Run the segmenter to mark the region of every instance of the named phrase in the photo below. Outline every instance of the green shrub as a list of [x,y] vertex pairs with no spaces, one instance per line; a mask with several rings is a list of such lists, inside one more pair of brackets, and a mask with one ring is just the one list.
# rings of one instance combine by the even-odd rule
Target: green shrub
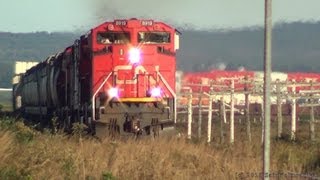
[[16,138],[19,143],[28,143],[32,141],[35,135],[35,131],[32,129],[24,125],[23,122],[19,122],[15,123],[16,134]]
[[74,176],[76,168],[75,165],[74,161],[71,156],[65,159],[64,160],[64,161],[62,168],[63,172],[64,170],[65,175],[65,179],[72,179],[73,175]]
[[15,168],[11,168],[8,167],[0,169],[0,179],[5,180],[17,179],[22,180],[32,180],[32,179],[31,175],[27,172],[21,171],[23,172],[18,172]]
[[304,171],[307,173],[312,172],[319,174],[320,172],[320,152],[319,152],[315,155],[311,156],[307,162],[304,167]]
[[34,130],[27,126],[26,127],[22,121],[15,121],[14,119],[5,117],[0,120],[0,129],[5,130],[9,130],[15,132],[16,138],[16,140],[20,143],[28,143],[32,141],[36,133]]
[[73,123],[72,126],[72,132],[74,136],[74,137],[79,138],[81,138],[84,134],[85,136],[85,129],[88,127],[84,124],[78,123]]
[[6,117],[2,117],[4,118],[0,119],[0,129],[9,130],[9,129],[13,130],[14,128],[15,123],[14,119],[13,119]]
[[116,179],[115,176],[113,176],[111,172],[106,172],[102,174],[102,179],[105,180],[115,180]]

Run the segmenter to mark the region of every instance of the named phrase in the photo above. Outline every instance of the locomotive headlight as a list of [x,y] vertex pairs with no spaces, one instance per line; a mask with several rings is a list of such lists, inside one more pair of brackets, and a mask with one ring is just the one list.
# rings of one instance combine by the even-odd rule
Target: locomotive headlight
[[118,88],[113,87],[108,90],[108,94],[110,98],[119,97],[119,95]]
[[160,97],[161,95],[161,89],[158,87],[154,87],[156,88],[152,88],[150,92],[152,98],[153,97]]
[[132,64],[139,63],[141,58],[141,54],[140,50],[136,48],[133,48],[129,50],[129,60]]

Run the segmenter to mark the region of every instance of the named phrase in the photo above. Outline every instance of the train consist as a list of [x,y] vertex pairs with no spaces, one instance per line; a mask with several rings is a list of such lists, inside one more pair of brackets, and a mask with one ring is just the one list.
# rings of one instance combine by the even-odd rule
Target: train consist
[[74,123],[84,123],[87,127],[87,131],[95,135],[101,129],[101,134],[117,134],[136,133],[157,134],[166,125],[172,124],[176,117],[176,93],[175,89],[176,53],[179,48],[179,32],[174,28],[164,23],[151,20],[141,20],[133,18],[133,19],[116,20],[112,22],[106,22],[90,30],[87,34],[83,35],[63,51],[48,58],[22,74],[15,81],[13,87],[13,95],[14,109],[27,118],[37,119],[44,124],[50,124],[53,119],[57,127],[69,131]]

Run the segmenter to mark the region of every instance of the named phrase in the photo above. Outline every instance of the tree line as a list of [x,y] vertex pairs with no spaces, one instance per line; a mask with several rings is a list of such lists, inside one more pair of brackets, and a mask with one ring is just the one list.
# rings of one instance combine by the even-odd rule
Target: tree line
[[[180,49],[177,56],[177,68],[186,71],[205,71],[215,69],[224,69],[235,70],[239,69],[258,70],[263,70],[263,27],[251,27],[242,29],[224,30],[200,31],[185,29],[179,30],[182,32],[180,45]],[[273,33],[273,70],[288,72],[292,71],[311,72],[320,72],[320,38],[319,34],[320,30],[320,22],[296,22],[294,23],[281,23],[274,26]],[[72,32],[62,32],[50,33],[46,32],[20,33],[0,32],[0,87],[11,87],[11,80],[13,75],[14,65],[14,61],[43,61],[48,56],[64,50],[68,46],[72,44],[76,38],[80,37],[80,33]]]

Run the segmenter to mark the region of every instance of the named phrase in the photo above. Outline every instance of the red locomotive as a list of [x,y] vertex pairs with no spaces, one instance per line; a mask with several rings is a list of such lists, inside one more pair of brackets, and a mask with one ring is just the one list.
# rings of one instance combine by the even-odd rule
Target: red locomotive
[[116,20],[112,22],[106,22],[92,29],[73,44],[62,52],[48,58],[23,74],[18,83],[14,85],[14,107],[26,116],[39,116],[43,124],[49,123],[51,119],[56,119],[59,127],[70,131],[73,123],[84,123],[90,132],[95,133],[98,127],[107,127],[109,133],[113,134],[122,133],[157,133],[166,124],[173,123],[176,117],[176,97],[175,88],[176,52],[179,47],[179,32],[165,23],[151,20],[139,20],[134,18],[127,20]]

